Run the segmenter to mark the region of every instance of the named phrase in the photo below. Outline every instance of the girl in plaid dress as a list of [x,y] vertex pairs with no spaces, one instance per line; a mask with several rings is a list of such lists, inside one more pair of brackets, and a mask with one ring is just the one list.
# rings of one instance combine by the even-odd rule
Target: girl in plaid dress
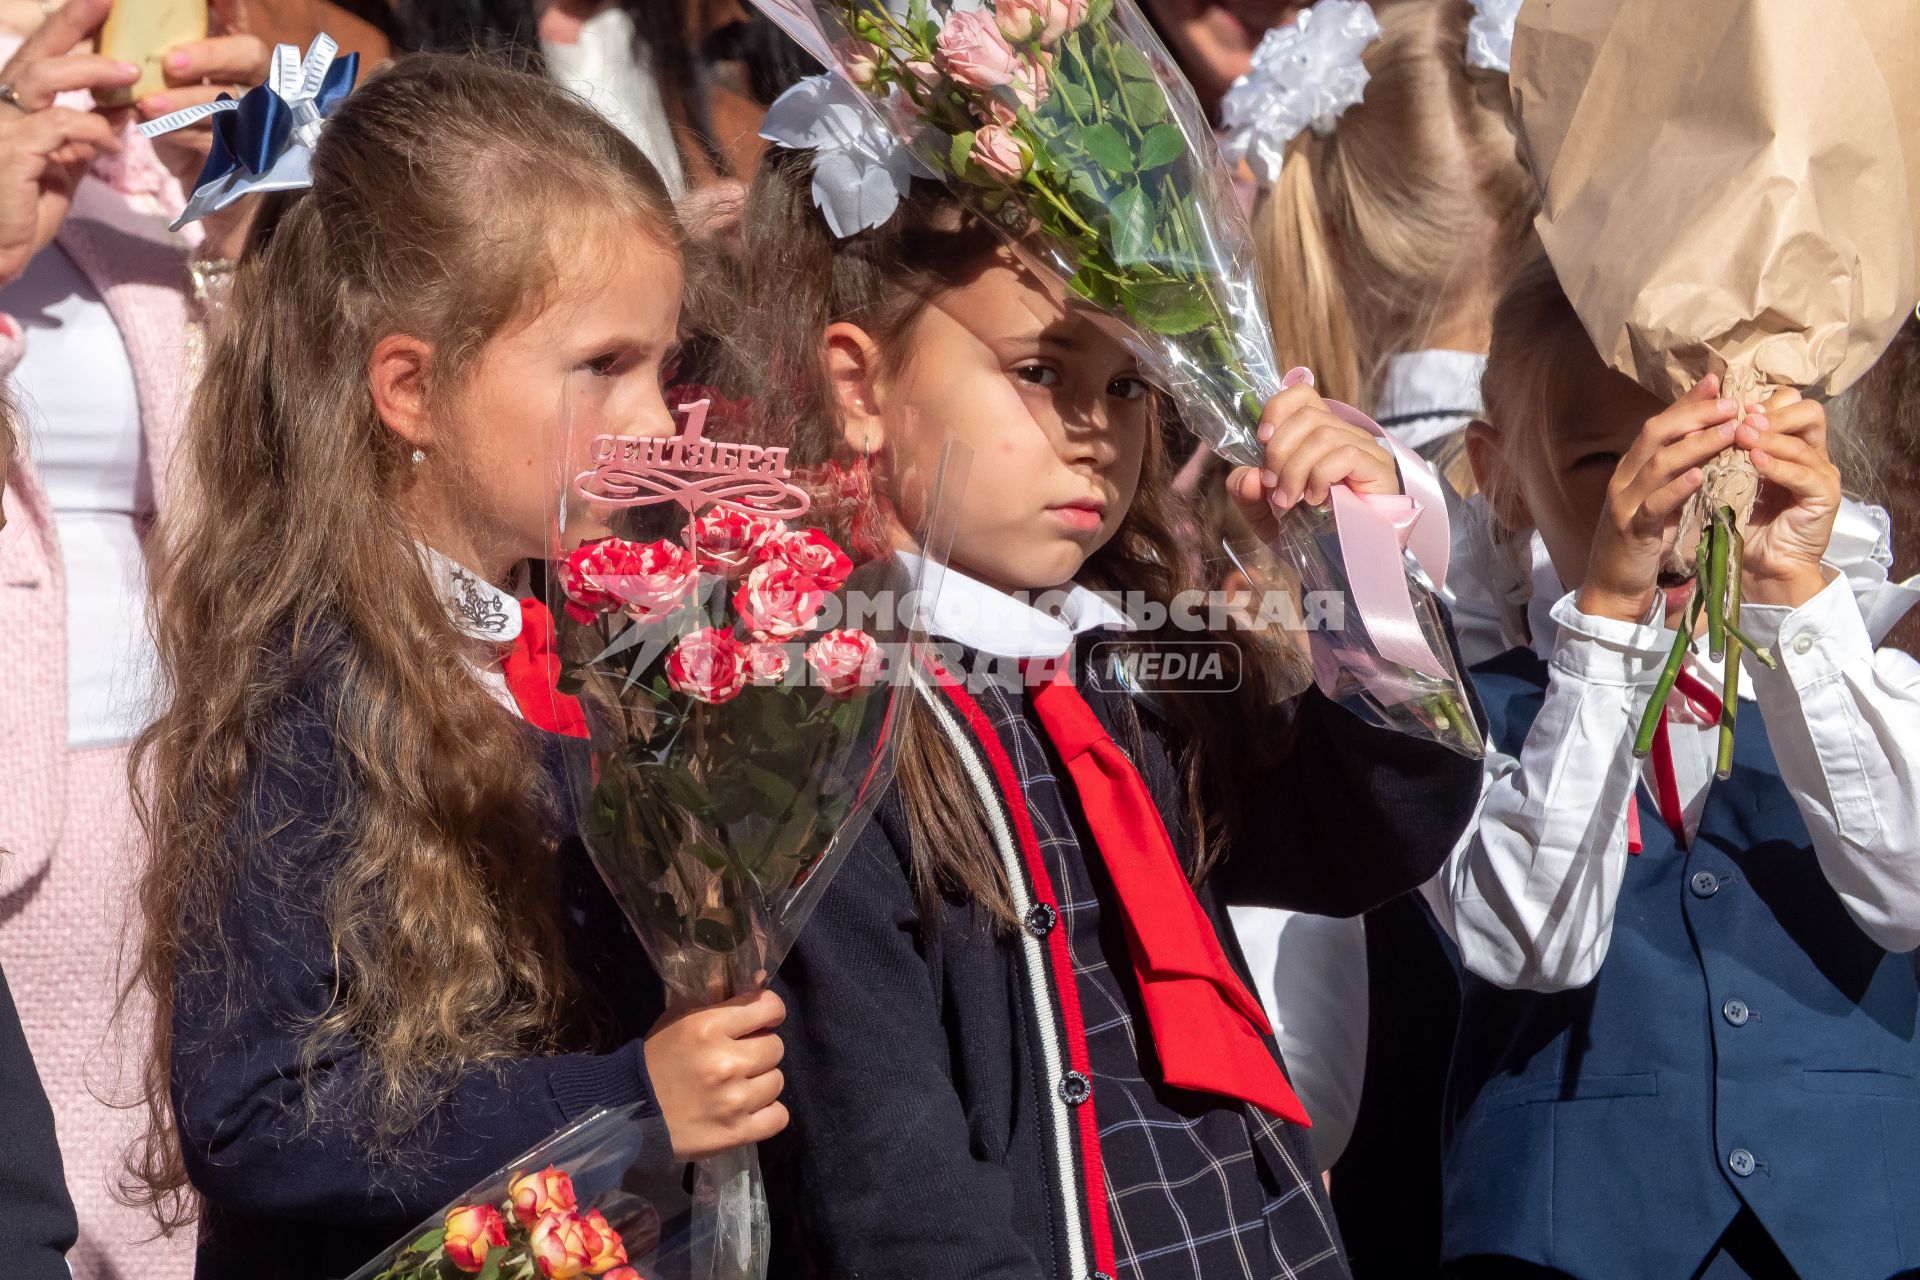
[[[1169,609],[1189,583],[1191,550],[1176,543],[1156,401],[1130,355],[1090,312],[1026,270],[942,191],[917,185],[888,217],[839,237],[823,223],[812,155],[774,149],[756,180],[745,213],[743,352],[781,406],[802,405],[789,442],[797,459],[845,462],[914,519],[918,495],[903,477],[927,473],[947,440],[965,443],[973,459],[929,627],[944,642],[900,728],[898,780],[783,966],[792,1130],[766,1152],[781,1275],[1178,1280],[1347,1276],[1347,1263],[1306,1138],[1307,1124],[1221,915],[1231,901],[1351,916],[1412,887],[1440,863],[1473,807],[1479,767],[1443,748],[1367,726],[1314,693],[1278,696],[1299,658],[1268,635]],[[1340,419],[1303,383],[1266,407],[1267,470],[1229,477],[1240,514],[1270,531],[1275,512],[1343,482],[1364,493],[1399,493],[1395,454]],[[1116,654],[1135,671],[1208,644],[1231,674],[1203,691],[1130,698],[1108,677]]]

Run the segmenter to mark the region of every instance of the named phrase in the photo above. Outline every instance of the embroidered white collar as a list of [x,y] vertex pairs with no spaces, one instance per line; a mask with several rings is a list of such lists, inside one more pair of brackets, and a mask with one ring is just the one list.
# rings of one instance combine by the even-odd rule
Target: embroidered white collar
[[457,629],[471,638],[503,646],[511,644],[521,634],[523,613],[516,595],[495,586],[476,573],[423,543],[417,543],[425,569],[445,604]]
[[[1105,627],[1133,631],[1135,624],[1109,598],[1073,582],[1031,594],[1030,599],[1008,594],[952,568],[906,553],[899,553],[910,579],[918,574],[923,603],[920,620],[929,634],[958,642],[989,656],[1021,659],[1058,657],[1070,650],[1078,634]],[[926,596],[932,596],[931,606],[924,605]]]

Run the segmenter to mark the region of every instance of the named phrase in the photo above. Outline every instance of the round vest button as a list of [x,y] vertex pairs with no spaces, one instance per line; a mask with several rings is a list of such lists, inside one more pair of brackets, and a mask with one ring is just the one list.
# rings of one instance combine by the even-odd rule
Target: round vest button
[[1026,928],[1037,937],[1046,937],[1057,924],[1057,913],[1053,907],[1045,903],[1037,903],[1028,910],[1025,919]]
[[1730,1169],[1736,1176],[1744,1178],[1749,1176],[1753,1173],[1757,1163],[1752,1153],[1743,1148],[1736,1148],[1728,1155],[1728,1164]]
[[1058,1087],[1059,1096],[1069,1105],[1078,1106],[1087,1101],[1091,1093],[1091,1084],[1087,1075],[1078,1071],[1070,1071],[1062,1079]]
[[1703,899],[1713,896],[1720,889],[1720,878],[1710,871],[1695,872],[1690,881],[1690,888],[1695,896]]
[[1743,1001],[1735,998],[1726,1001],[1722,1008],[1723,1015],[1728,1023],[1736,1027],[1744,1026],[1750,1018],[1750,1011]]

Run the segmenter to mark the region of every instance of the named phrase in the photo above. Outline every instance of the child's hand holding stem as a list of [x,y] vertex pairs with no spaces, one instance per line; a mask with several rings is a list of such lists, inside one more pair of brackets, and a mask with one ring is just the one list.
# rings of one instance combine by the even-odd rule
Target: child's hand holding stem
[[1719,377],[1710,374],[1674,405],[1647,422],[1615,469],[1595,533],[1587,573],[1575,599],[1581,612],[1636,623],[1645,621],[1658,593],[1658,574],[1688,498],[1704,483],[1703,464],[1736,442],[1739,408],[1733,400],[1718,397]]

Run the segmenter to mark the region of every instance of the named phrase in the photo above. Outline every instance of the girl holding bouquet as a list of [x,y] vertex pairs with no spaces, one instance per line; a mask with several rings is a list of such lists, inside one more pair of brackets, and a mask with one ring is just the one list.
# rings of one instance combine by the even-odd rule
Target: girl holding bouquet
[[[898,780],[783,964],[795,1125],[767,1154],[777,1265],[784,1274],[998,1278],[1346,1276],[1346,1265],[1296,1099],[1222,920],[1231,901],[1353,915],[1417,884],[1439,864],[1475,801],[1480,766],[1442,746],[1371,727],[1312,692],[1288,701],[1273,692],[1295,652],[1271,635],[1217,625],[1184,632],[1166,608],[1186,585],[1153,393],[1103,317],[1026,270],[989,229],[931,183],[915,183],[888,218],[834,237],[813,202],[834,192],[823,149],[770,152],[744,213],[748,353],[802,410],[790,440],[796,459],[845,459],[883,489],[893,475],[925,475],[949,439],[964,442],[973,457],[929,629],[946,643],[899,728]],[[1333,483],[1376,494],[1400,492],[1394,454],[1333,415],[1303,382],[1266,406],[1266,469],[1231,476],[1234,501],[1269,534],[1276,509],[1325,499]],[[1172,651],[1195,640],[1231,653],[1238,691],[1128,698],[1102,673],[1102,654]],[[889,491],[911,529],[921,494]]]
[[[1604,365],[1544,260],[1521,275],[1496,313],[1487,385],[1488,420],[1469,429],[1472,464],[1498,518],[1514,529],[1538,530],[1569,593],[1552,608],[1553,631],[1475,669],[1496,751],[1478,828],[1425,893],[1468,968],[1449,1091],[1444,1258],[1456,1276],[1892,1276],[1920,1265],[1920,1173],[1906,1156],[1920,1140],[1920,998],[1910,953],[1920,939],[1920,667],[1903,652],[1875,648],[1861,603],[1829,558],[1841,496],[1820,405],[1783,392],[1757,408],[1722,399],[1711,376],[1670,407]],[[1721,688],[1717,665],[1685,663],[1644,767],[1634,754],[1636,729],[1685,615],[1686,589],[1659,572],[1704,462],[1729,447],[1747,451],[1765,484],[1744,548],[1744,628],[1772,663],[1744,662],[1754,701],[1737,715],[1730,776],[1714,782]]]
[[419,55],[328,104],[309,156],[312,189],[269,196],[235,276],[232,311],[192,405],[188,470],[197,498],[162,531],[154,619],[170,699],[136,755],[152,859],[140,890],[146,926],[138,976],[159,1006],[148,1090],[152,1127],[135,1165],[168,1226],[200,1211],[198,1275],[307,1277],[340,1276],[526,1148],[601,1106],[638,1105],[653,1127],[649,1159],[661,1169],[767,1137],[783,1126],[779,999],[766,994],[660,1018],[659,984],[562,817],[558,749],[578,713],[554,688],[550,621],[512,585],[548,544],[547,436],[569,378],[592,377],[639,432],[672,433],[659,379],[676,337],[682,270],[675,220],[662,182],[630,143],[574,98],[538,79],[462,59]]

